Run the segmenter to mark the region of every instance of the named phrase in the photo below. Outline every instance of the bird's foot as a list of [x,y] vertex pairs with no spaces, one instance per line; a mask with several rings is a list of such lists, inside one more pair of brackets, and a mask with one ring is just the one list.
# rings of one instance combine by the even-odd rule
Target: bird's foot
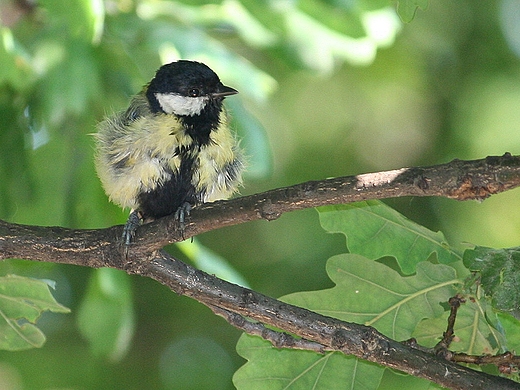
[[141,216],[137,210],[133,210],[130,214],[128,219],[124,227],[122,236],[122,240],[124,244],[127,248],[132,242],[135,235],[137,229],[141,223]]
[[182,238],[184,239],[184,235],[186,224],[185,224],[187,216],[188,217],[189,217],[192,207],[191,203],[185,202],[176,210],[175,214],[175,218],[178,222]]

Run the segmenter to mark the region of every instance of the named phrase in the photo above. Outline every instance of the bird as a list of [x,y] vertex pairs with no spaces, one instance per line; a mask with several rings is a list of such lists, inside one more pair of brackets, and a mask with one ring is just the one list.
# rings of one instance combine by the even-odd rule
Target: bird
[[98,131],[95,135],[96,143],[95,166],[102,185],[110,200],[123,208],[130,208],[130,214],[124,229],[122,239],[125,245],[130,245],[140,224],[173,214],[184,230],[184,220],[193,206],[229,197],[237,192],[242,183],[242,175],[245,165],[244,158],[238,142],[228,124],[228,115],[222,104],[225,98],[238,93],[235,89],[224,85],[215,72],[203,63],[189,60],[179,60],[161,66],[151,81],[136,95],[132,98],[127,109],[109,116],[98,124]]

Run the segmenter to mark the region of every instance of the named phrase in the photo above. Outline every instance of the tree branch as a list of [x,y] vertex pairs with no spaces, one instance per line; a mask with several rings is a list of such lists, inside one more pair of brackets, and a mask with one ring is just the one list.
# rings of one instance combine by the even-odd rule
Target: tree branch
[[[172,258],[159,248],[182,239],[173,217],[166,217],[139,228],[127,259],[120,244],[122,226],[96,230],[75,230],[56,227],[39,227],[14,224],[0,221],[0,259],[16,258],[95,267],[112,267],[155,279],[180,294],[192,297],[228,319],[230,323],[254,334],[263,334],[277,345],[289,346],[291,338],[266,332],[265,323],[305,339],[299,345],[316,351],[335,350],[427,379],[452,389],[483,389],[488,388],[519,389],[519,384],[506,379],[471,370],[427,353],[418,348],[391,340],[370,327],[345,322],[278,301],[245,288],[223,281]],[[442,196],[460,200],[484,198],[520,185],[520,157],[506,155],[471,161],[455,160],[447,164],[421,168],[406,168],[384,172],[310,182],[227,201],[221,201],[194,208],[184,233],[184,239],[210,230],[258,219],[274,220],[285,212],[324,205],[349,203],[363,200],[407,196]],[[240,317],[256,321],[259,325],[251,325],[241,321]]]
[[415,167],[308,182],[235,199],[204,204],[193,209],[183,237],[177,228],[177,224],[173,216],[163,218],[150,224],[142,226],[137,233],[136,244],[144,246],[151,250],[162,248],[166,245],[215,229],[260,219],[275,220],[284,213],[318,206],[353,203],[358,201],[409,196],[425,197],[436,196],[460,200],[483,200],[490,196],[520,186],[520,156],[512,156],[507,153],[502,156],[491,156],[484,159],[467,161],[455,160],[445,164],[426,167]]
[[[149,261],[136,264],[129,272],[152,278],[167,286],[177,293],[191,297],[212,308],[217,307],[221,310],[237,314],[280,329],[298,336],[311,343],[312,350],[316,351],[318,344],[324,346],[324,350],[337,351],[392,368],[429,380],[447,388],[464,390],[469,389],[520,389],[520,384],[504,378],[469,369],[388,338],[371,327],[347,322],[321,315],[306,309],[284,303],[243,287],[226,282],[174,259],[161,249]],[[276,346],[277,342],[285,343],[286,347],[291,345],[291,340],[280,336],[275,337],[271,332],[266,338]],[[252,333],[257,335],[260,328],[256,327]],[[236,324],[236,317],[232,316],[233,320],[232,324]],[[245,331],[248,326],[242,326]]]

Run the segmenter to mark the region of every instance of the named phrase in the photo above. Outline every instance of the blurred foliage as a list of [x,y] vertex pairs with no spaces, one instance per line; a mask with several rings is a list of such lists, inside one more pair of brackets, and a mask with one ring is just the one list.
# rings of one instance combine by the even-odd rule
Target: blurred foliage
[[413,19],[418,8],[425,9],[428,5],[428,0],[399,0],[397,9],[403,21],[409,22]]
[[239,369],[235,375],[233,381],[237,389],[258,390],[285,389],[309,389],[324,390],[336,388],[355,389],[377,389],[381,381],[384,369],[374,364],[339,353],[318,354],[310,351],[298,351],[286,349],[275,349],[268,341],[243,334],[237,346],[237,350],[244,358],[248,359],[248,363]]
[[[249,157],[249,168],[242,194],[248,194],[305,181],[385,169],[445,162],[453,158],[477,158],[507,152],[520,154],[520,115],[519,8],[517,0],[472,1],[380,0],[284,0],[280,1],[228,0],[159,1],[155,0],[0,0],[0,218],[17,223],[97,228],[125,222],[126,212],[109,203],[94,172],[92,132],[103,115],[123,108],[161,64],[181,57],[203,61],[216,71],[224,82],[242,92],[228,102],[233,124]],[[49,338],[42,349],[14,353],[0,352],[0,388],[16,389],[66,388],[119,389],[146,388],[208,388],[207,373],[212,373],[212,389],[232,389],[232,373],[245,362],[234,351],[238,333],[208,309],[147,279],[103,271],[11,260],[0,263],[0,275],[15,274],[56,281],[55,299],[73,310],[71,315],[44,313],[37,324]],[[286,215],[274,222],[260,221],[200,235],[194,245],[169,248],[177,256],[275,297],[305,290],[323,290],[334,286],[325,271],[326,259],[344,252],[345,236],[323,232],[314,209]],[[429,228],[438,239],[437,254],[445,242],[465,242],[494,248],[519,246],[520,224],[519,191],[510,191],[480,203],[459,203],[446,199],[396,199],[387,202],[414,221]],[[428,388],[422,381],[384,370],[379,388]],[[509,342],[519,335],[516,316],[502,313],[497,315]],[[426,341],[442,320],[422,323],[421,334]],[[403,272],[395,261],[384,259],[379,261],[397,272]],[[460,261],[436,266],[462,270]],[[487,317],[494,312],[484,305],[477,309]],[[402,20],[414,22],[402,25],[395,11],[396,3]],[[468,306],[466,319],[478,310]]]
[[77,312],[78,329],[88,342],[94,355],[106,357],[111,361],[116,362],[126,355],[129,349],[134,330],[135,323],[133,307],[133,298],[129,278],[125,273],[109,268],[96,269],[90,278],[89,283]]

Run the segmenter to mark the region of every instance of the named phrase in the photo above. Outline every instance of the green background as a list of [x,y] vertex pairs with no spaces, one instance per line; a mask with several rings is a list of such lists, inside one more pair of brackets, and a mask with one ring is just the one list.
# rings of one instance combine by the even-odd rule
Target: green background
[[[444,163],[454,158],[471,159],[520,151],[520,5],[512,0],[477,2],[469,0],[431,2],[427,10],[419,10],[411,23],[405,24],[390,16],[396,4],[385,1],[322,1],[278,2],[287,8],[282,12],[255,1],[204,2],[110,1],[42,1],[17,13],[11,1],[0,1],[2,37],[0,52],[0,218],[11,222],[77,228],[97,228],[124,223],[128,213],[109,203],[94,172],[92,132],[105,114],[124,108],[130,96],[150,79],[160,64],[177,56],[204,61],[218,73],[223,81],[242,93],[226,100],[235,128],[248,155],[250,167],[241,193],[245,195],[305,181],[411,166]],[[49,338],[43,348],[19,352],[0,352],[0,388],[17,389],[67,388],[82,389],[229,389],[233,372],[244,363],[234,349],[240,333],[199,303],[175,294],[152,280],[77,267],[9,260],[0,265],[0,274],[17,274],[56,280],[56,300],[72,309],[72,314],[44,314],[39,324]],[[194,244],[170,248],[173,254],[200,265],[201,256],[188,254],[200,244],[212,251],[205,258],[219,256],[225,267],[255,290],[274,297],[295,292],[333,287],[325,271],[325,260],[344,251],[344,236],[324,233],[314,209],[288,214],[273,222],[260,221],[202,234]],[[445,199],[405,198],[386,202],[410,218],[434,231],[442,230],[450,243],[498,247],[517,246],[520,229],[519,191],[510,191],[485,201],[461,203]],[[366,14],[389,7],[380,23],[396,23],[397,37],[379,45],[376,56],[352,54],[331,45],[338,37],[362,40],[366,30],[361,23]],[[381,388],[392,388],[398,376],[386,372]],[[248,10],[249,20],[236,10]],[[118,345],[109,342],[120,336]]]

